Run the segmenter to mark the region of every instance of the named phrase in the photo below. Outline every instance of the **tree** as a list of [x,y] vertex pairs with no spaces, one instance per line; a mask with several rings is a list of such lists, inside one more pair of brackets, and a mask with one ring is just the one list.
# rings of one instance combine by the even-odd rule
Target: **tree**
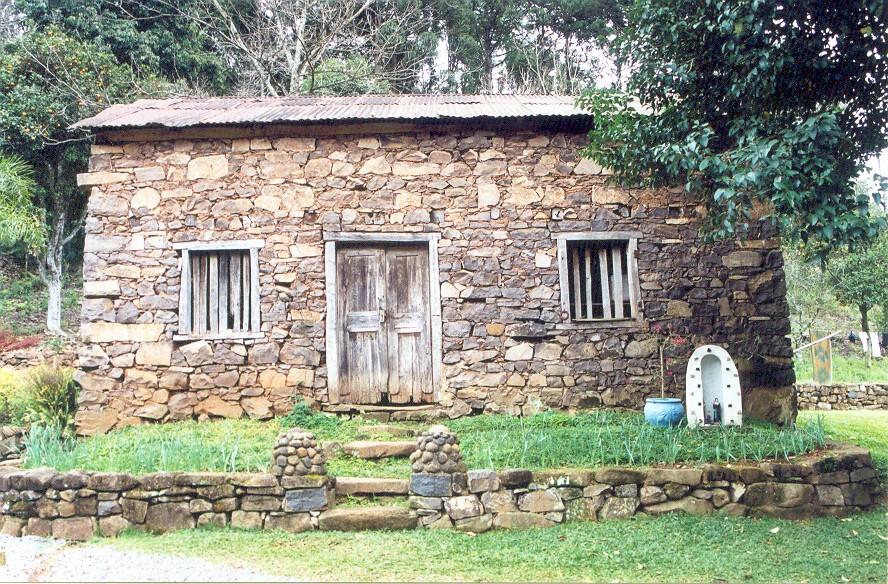
[[[880,306],[884,309],[888,304],[888,232],[883,231],[877,238],[848,252],[833,254],[826,265],[836,291],[837,298],[845,305],[856,307],[860,313],[862,332],[870,334],[869,313],[875,306]],[[867,352],[867,364],[869,365],[871,352]]]
[[856,193],[853,187],[867,160],[888,146],[888,33],[885,24],[888,3],[877,0],[848,0],[840,3],[812,0],[637,0],[629,14],[627,30],[620,43],[621,53],[633,63],[626,92],[587,92],[579,102],[595,116],[596,125],[584,154],[613,169],[624,183],[657,186],[680,184],[703,195],[708,211],[705,230],[710,237],[732,237],[749,225],[755,205],[771,210],[770,217],[786,235],[795,235],[824,254],[830,245],[859,242],[874,236],[885,222],[869,217],[867,196]]
[[129,65],[134,71],[158,75],[172,82],[178,82],[190,92],[226,93],[237,77],[230,64],[217,50],[213,40],[192,19],[180,17],[179,11],[190,12],[196,9],[194,0],[176,0],[176,10],[170,10],[166,0],[17,0],[16,5],[36,28],[55,27],[74,39],[85,40],[104,46],[122,64]]
[[333,65],[332,75],[341,74],[340,62],[358,55],[371,65],[374,82],[407,85],[418,76],[420,68],[434,55],[434,44],[418,0],[192,0],[186,9],[171,0],[158,0],[181,18],[187,19],[212,38],[223,57],[232,62],[239,77],[239,91],[246,94],[271,96],[294,95],[315,90],[315,79],[327,76],[326,66]]
[[66,247],[82,234],[86,198],[75,182],[76,173],[85,169],[88,152],[87,134],[73,135],[67,130],[69,125],[114,103],[131,100],[133,96],[151,95],[157,86],[155,79],[138,77],[129,66],[121,65],[112,54],[96,44],[80,42],[51,27],[37,30],[31,29],[19,38],[0,47],[0,149],[19,153],[33,169],[36,183],[31,202],[40,212],[46,225],[46,243],[38,257],[39,274],[48,288],[47,330],[52,334],[61,334],[61,294]]

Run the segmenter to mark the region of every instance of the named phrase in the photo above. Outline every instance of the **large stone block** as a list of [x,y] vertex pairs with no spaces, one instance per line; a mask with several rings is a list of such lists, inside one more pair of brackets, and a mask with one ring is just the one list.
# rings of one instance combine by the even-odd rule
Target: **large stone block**
[[478,516],[484,512],[480,501],[476,495],[466,495],[464,496],[452,497],[445,500],[445,509],[450,517],[455,520]]
[[145,519],[146,528],[151,531],[157,533],[163,533],[183,529],[189,529],[195,527],[195,521],[190,511],[189,503],[184,502],[177,503],[158,503],[149,506]]
[[411,494],[434,497],[447,497],[453,495],[452,486],[452,476],[449,474],[421,474],[413,473],[410,478],[410,485],[409,490]]
[[417,516],[412,516],[407,508],[388,506],[381,507],[345,507],[328,510],[321,513],[319,519],[319,528],[323,531],[354,531],[377,530],[393,530],[412,529],[417,526]]
[[550,527],[556,525],[556,523],[537,513],[515,512],[504,512],[496,515],[493,520],[493,527],[497,529],[506,529],[517,530],[540,527]]
[[81,337],[84,342],[104,343],[113,342],[157,342],[164,331],[164,325],[159,323],[137,324],[124,324],[101,322],[92,322],[81,324]]
[[223,155],[213,155],[194,158],[187,165],[187,180],[208,179],[214,179],[221,178],[227,175],[229,171],[229,166],[227,157]]
[[310,488],[286,491],[283,504],[284,511],[289,512],[305,512],[321,510],[327,507],[328,501],[328,496],[327,489],[323,487],[321,488]]
[[162,342],[142,343],[136,352],[135,357],[135,363],[141,365],[149,365],[165,367],[170,367],[173,348],[173,343],[169,341],[167,342]]
[[74,541],[88,541],[93,537],[95,529],[95,519],[88,517],[73,517],[56,519],[52,523],[52,535],[54,538]]

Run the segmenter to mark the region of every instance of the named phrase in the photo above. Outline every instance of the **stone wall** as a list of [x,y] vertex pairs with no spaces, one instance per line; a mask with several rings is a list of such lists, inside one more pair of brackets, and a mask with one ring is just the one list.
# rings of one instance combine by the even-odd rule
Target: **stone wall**
[[796,384],[798,404],[799,409],[811,410],[854,409],[888,409],[888,383],[840,384],[833,384],[823,385],[811,383]]
[[[409,481],[396,479],[336,479],[319,476],[285,477],[279,481],[271,474],[165,473],[137,476],[116,473],[56,472],[50,469],[20,470],[0,469],[0,533],[13,536],[36,535],[85,540],[96,534],[114,536],[128,526],[157,533],[206,525],[291,531],[397,529],[450,527],[470,532],[549,526],[572,520],[609,520],[640,514],[653,515],[674,512],[799,519],[822,515],[843,515],[874,506],[879,490],[869,452],[855,447],[842,447],[786,463],[711,465],[693,468],[614,468],[562,470],[538,472],[516,469],[502,471],[480,470],[450,474],[414,474]],[[380,492],[390,495],[410,495],[409,506],[335,507],[336,494],[352,496]]]
[[[772,229],[756,224],[745,241],[704,244],[697,233],[704,211],[698,200],[680,191],[627,190],[609,186],[602,170],[576,153],[586,140],[581,132],[565,133],[528,128],[400,127],[387,133],[358,127],[350,132],[329,128],[227,129],[224,135],[206,130],[186,136],[165,132],[117,134],[102,135],[80,184],[92,187],[86,229],[80,365],[81,400],[77,427],[86,435],[141,422],[249,415],[260,419],[287,412],[296,394],[322,405],[328,402],[325,345],[324,233],[335,232],[437,232],[443,320],[443,376],[439,391],[440,413],[454,417],[475,412],[531,413],[543,409],[600,406],[641,407],[645,397],[659,391],[658,343],[669,330],[667,393],[682,396],[685,364],[695,344],[714,343],[727,347],[741,371],[746,415],[782,422],[794,416],[793,375],[781,251]],[[175,342],[180,277],[177,241],[247,239],[264,239],[260,253],[261,339]],[[555,234],[581,230],[641,232],[637,252],[643,319],[616,324],[569,324],[561,310]]]

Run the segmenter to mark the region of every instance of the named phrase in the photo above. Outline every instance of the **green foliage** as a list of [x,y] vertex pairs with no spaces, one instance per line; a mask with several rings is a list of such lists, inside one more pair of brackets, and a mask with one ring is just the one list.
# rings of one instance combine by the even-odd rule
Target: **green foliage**
[[[562,467],[592,467],[604,465],[641,465],[679,462],[757,460],[765,458],[785,458],[823,445],[823,430],[814,424],[803,428],[779,429],[769,425],[751,423],[743,428],[691,429],[684,427],[668,429],[654,428],[646,424],[640,413],[594,412],[574,416],[562,413],[547,413],[525,418],[501,415],[471,417],[452,421],[450,426],[460,436],[464,459],[471,468],[493,467],[497,468],[526,467],[535,469]],[[341,419],[313,412],[298,404],[293,413],[283,420],[263,423],[247,420],[230,420],[208,423],[185,422],[132,427],[78,441],[57,468],[141,473],[159,471],[258,471],[268,469],[273,444],[280,430],[294,425],[312,430],[322,443],[355,440],[358,426],[374,423],[360,418]],[[409,462],[405,459],[365,461],[338,453],[327,464],[331,475],[402,477],[409,475]],[[27,464],[35,468],[46,463],[35,456],[29,456]]]
[[753,220],[755,207],[767,208],[784,235],[794,235],[818,250],[872,238],[885,221],[869,217],[869,193],[855,192],[855,183],[869,159],[888,146],[888,42],[881,1],[859,0],[837,3],[806,0],[779,2],[736,0],[637,0],[629,15],[629,25],[618,50],[635,63],[626,92],[587,92],[578,102],[595,116],[596,125],[584,154],[615,170],[623,184],[682,185],[689,191],[703,193],[707,205],[706,232],[710,237],[733,237]]
[[73,380],[73,370],[46,364],[42,364],[30,369],[26,374],[24,391],[27,401],[27,419],[32,425],[36,424],[55,429],[66,435],[74,431],[74,418],[77,408],[77,400],[78,386]]
[[287,428],[298,427],[307,430],[316,431],[319,435],[328,436],[335,436],[344,424],[342,419],[334,415],[329,415],[314,411],[304,400],[298,399],[291,412],[279,420],[282,427]]
[[[176,15],[167,0],[141,0],[134,2],[110,2],[106,0],[17,0],[16,6],[38,28],[57,29],[76,39],[91,39],[94,44],[107,48],[118,62],[144,74],[151,73],[173,82],[182,80],[192,87],[200,88],[216,93],[225,93],[233,83],[234,72],[212,41],[194,21]],[[175,6],[184,11],[194,10],[193,2],[186,0],[176,0]]]
[[[872,360],[872,367],[867,367],[865,358],[861,356],[853,356],[849,357],[834,353],[832,357],[833,379],[834,383],[866,383],[871,382],[888,383],[888,357]],[[794,359],[794,364],[797,382],[810,382],[813,378],[813,372],[809,349],[807,349],[801,357]]]
[[124,533],[122,538],[97,540],[98,545],[147,553],[181,555],[264,570],[283,577],[319,581],[626,582],[804,582],[813,584],[843,582],[883,582],[885,578],[885,508],[844,518],[821,518],[805,521],[678,515],[597,522],[577,521],[550,528],[521,531],[495,530],[475,536],[448,529],[353,533],[317,532],[290,534],[280,531],[253,531],[230,529],[183,530],[157,536],[134,530]]
[[861,314],[863,329],[868,331],[868,313],[875,305],[888,306],[888,230],[884,230],[872,241],[861,244],[848,252],[836,253],[829,258],[828,271],[832,277],[837,296],[840,302],[858,308]]
[[0,152],[0,246],[11,246],[21,241],[32,250],[40,250],[45,244],[45,228],[41,211],[34,206],[32,197],[37,187],[32,168],[17,155],[7,155]]
[[28,401],[24,389],[24,381],[22,373],[13,369],[0,368],[0,425],[6,424],[17,426],[23,426],[26,422],[28,407]]

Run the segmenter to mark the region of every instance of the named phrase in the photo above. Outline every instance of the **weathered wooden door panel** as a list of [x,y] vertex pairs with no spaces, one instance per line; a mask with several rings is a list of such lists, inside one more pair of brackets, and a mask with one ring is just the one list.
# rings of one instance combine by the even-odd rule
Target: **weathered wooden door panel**
[[392,247],[386,251],[386,297],[387,307],[386,332],[388,347],[388,390],[390,402],[396,404],[430,402],[434,400],[434,390],[432,381],[428,253],[426,247]]
[[387,346],[383,327],[385,294],[384,275],[384,252],[382,248],[348,248],[337,251],[337,307],[340,325],[337,330],[339,351],[339,387],[340,399],[347,403],[379,403],[387,389]]
[[361,247],[340,247],[336,255],[336,286],[339,402],[362,404],[401,404],[434,402],[435,396],[432,371],[432,351],[428,251],[426,246],[380,245]]

